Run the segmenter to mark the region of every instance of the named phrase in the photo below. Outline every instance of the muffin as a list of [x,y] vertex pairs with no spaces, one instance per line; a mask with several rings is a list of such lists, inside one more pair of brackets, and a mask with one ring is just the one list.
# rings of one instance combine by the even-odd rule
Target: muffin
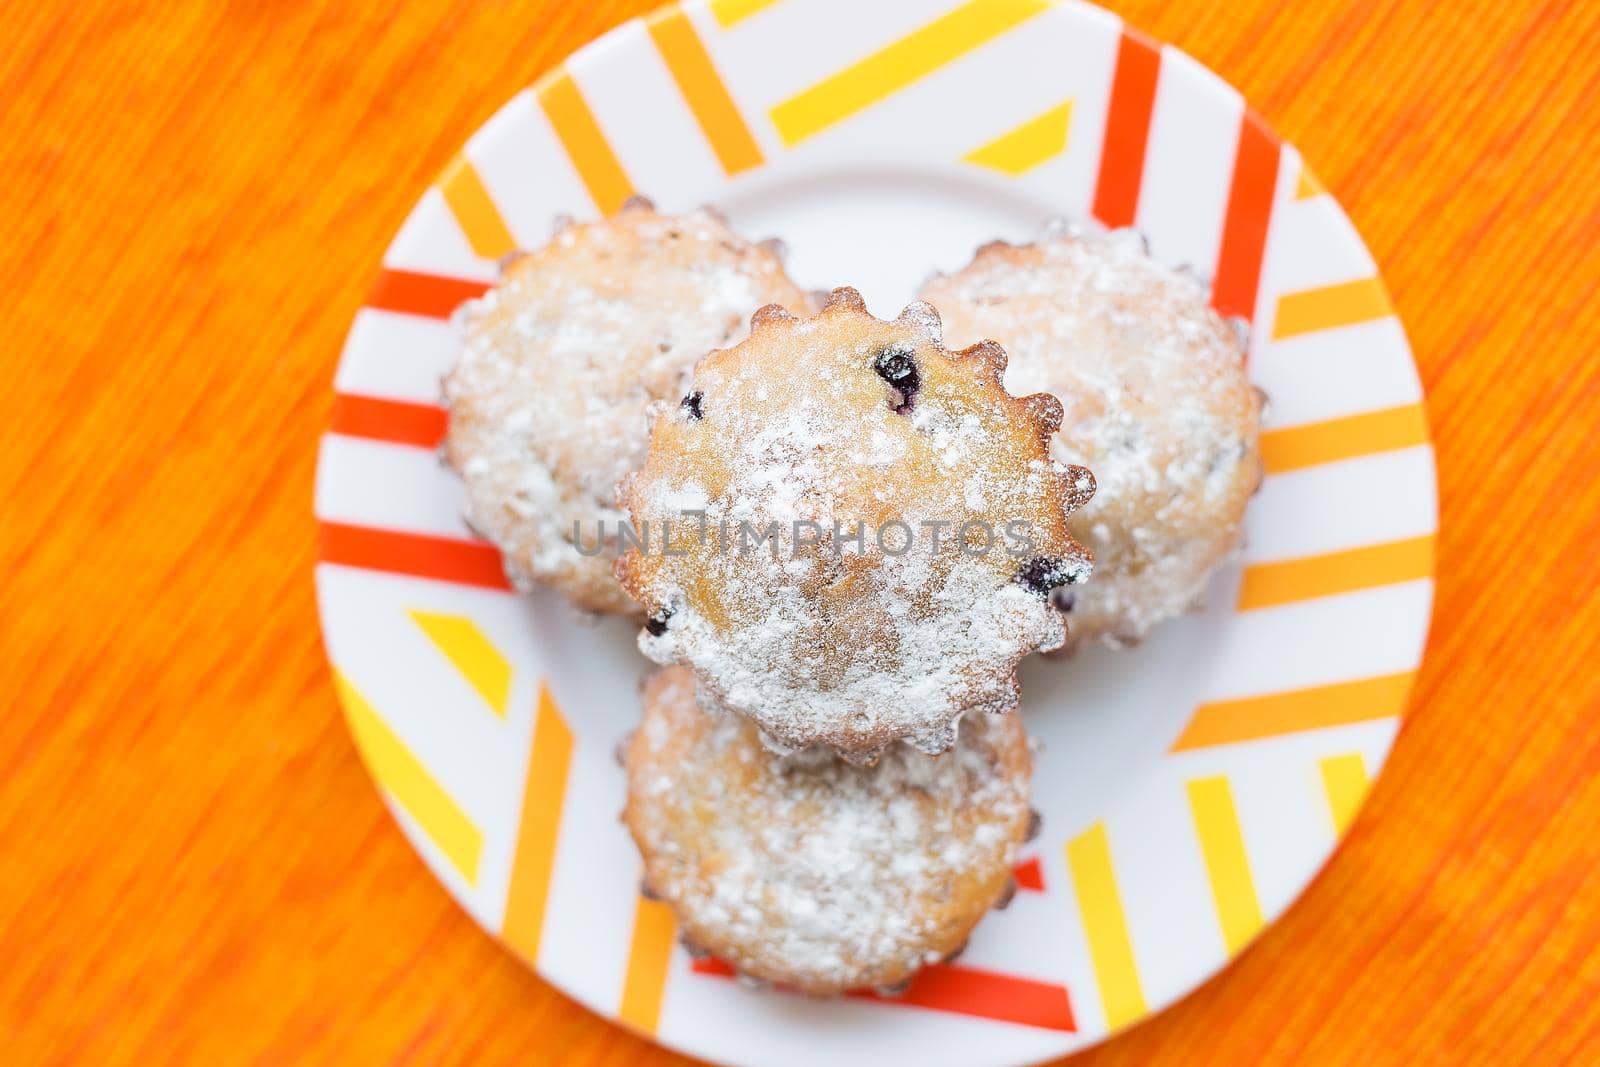
[[689,670],[668,667],[645,682],[643,720],[624,750],[629,793],[624,819],[643,857],[645,889],[673,908],[687,942],[749,976],[823,996],[857,988],[897,989],[922,966],[958,953],[978,920],[1009,894],[1012,863],[1033,822],[1027,798],[1032,764],[1019,716],[973,715],[963,720],[958,745],[936,758],[899,745],[872,767],[855,766],[818,751],[781,756],[763,747],[750,720],[700,708]]
[[646,200],[634,199],[611,219],[584,225],[564,224],[544,248],[508,261],[496,286],[459,315],[466,336],[459,362],[443,383],[449,419],[445,456],[467,485],[466,521],[501,550],[508,576],[520,590],[542,583],[560,590],[582,608],[603,613],[636,613],[612,576],[618,526],[615,484],[644,459],[651,416],[658,405],[681,396],[695,360],[741,336],[751,311],[772,302],[807,311],[811,299],[790,281],[773,249],[743,240],[708,210],[677,216],[658,213]]
[[1213,571],[1233,554],[1241,537],[1244,509],[1262,479],[1259,439],[1262,397],[1246,378],[1244,345],[1238,332],[1209,307],[1206,288],[1189,273],[1168,269],[1150,258],[1139,235],[1127,230],[1101,236],[1067,229],[1030,245],[989,244],[960,272],[931,279],[920,295],[940,308],[949,336],[963,344],[993,338],[1010,356],[1005,382],[1014,391],[1045,391],[1060,399],[1065,412],[1051,452],[1060,462],[1084,464],[1094,471],[1098,488],[1094,499],[1069,519],[1070,532],[1092,549],[1097,563],[1092,582],[1054,597],[1067,616],[1073,643],[1094,639],[1117,647],[1137,641],[1157,624],[1194,606]]
[[1006,353],[989,343],[951,354],[942,344],[938,315],[926,304],[912,304],[892,323],[871,317],[855,289],[836,289],[820,314],[802,320],[773,305],[755,314],[750,338],[701,361],[681,402],[657,418],[644,468],[625,482],[621,496],[639,539],[618,557],[617,577],[648,614],[639,646],[653,661],[691,666],[710,701],[753,718],[768,743],[780,751],[823,745],[851,759],[866,760],[901,738],[932,754],[949,748],[964,711],[1008,711],[1017,701],[1015,666],[1024,653],[1060,645],[1066,634],[1048,594],[1088,576],[1092,557],[1068,533],[1067,516],[1094,493],[1090,472],[1049,458],[1049,440],[1060,420],[1060,404],[1047,394],[1013,397],[1001,385]]

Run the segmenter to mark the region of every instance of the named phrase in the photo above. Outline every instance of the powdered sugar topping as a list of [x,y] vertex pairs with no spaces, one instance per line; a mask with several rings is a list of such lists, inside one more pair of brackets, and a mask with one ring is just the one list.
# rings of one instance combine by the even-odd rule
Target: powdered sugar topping
[[[809,321],[776,323],[700,366],[692,386],[704,395],[704,417],[691,423],[668,414],[657,425],[649,463],[628,492],[634,525],[652,524],[686,554],[631,553],[623,557],[631,589],[660,613],[665,625],[640,637],[643,650],[657,661],[690,663],[716,700],[755,718],[772,744],[787,748],[822,742],[862,759],[899,737],[934,753],[950,745],[958,716],[968,709],[1004,710],[1015,702],[1013,667],[1024,652],[1061,643],[1062,626],[1039,592],[1017,581],[1027,559],[1066,559],[1074,579],[1088,572],[1088,557],[1064,532],[1070,487],[1086,475],[1049,460],[1039,416],[998,387],[998,368],[971,357],[953,360],[939,345],[921,307],[894,324],[835,309]],[[872,368],[886,351],[908,361],[917,382],[909,403]],[[680,507],[690,500],[704,513],[686,521]],[[753,546],[751,532],[770,532],[770,541]]]

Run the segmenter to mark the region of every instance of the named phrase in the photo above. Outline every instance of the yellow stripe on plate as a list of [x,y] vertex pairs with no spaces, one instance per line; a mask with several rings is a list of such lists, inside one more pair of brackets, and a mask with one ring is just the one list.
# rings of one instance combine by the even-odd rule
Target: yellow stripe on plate
[[1414,676],[1412,671],[1314,687],[1204,704],[1197,709],[1173,748],[1174,752],[1278,736],[1290,733],[1398,716],[1404,709]]
[[779,0],[711,0],[709,5],[712,13],[720,25],[724,28],[730,27],[775,4]]
[[1362,754],[1357,752],[1323,758],[1318,765],[1336,835],[1343,837],[1353,821],[1370,785],[1370,781]]
[[658,1027],[675,935],[675,920],[669,907],[663,903],[647,899],[641,895],[638,899],[627,968],[619,1009],[619,1019],[646,1033],[654,1034]]
[[1108,837],[1104,823],[1100,822],[1067,843],[1066,854],[1108,1028],[1114,1030],[1143,1018],[1147,1010],[1109,849]]
[[432,775],[342,672],[334,670],[335,686],[359,748],[375,780],[414,821],[470,886],[476,884],[483,841],[481,832]]
[[1279,340],[1324,330],[1357,324],[1393,315],[1394,310],[1380,277],[1371,277],[1350,282],[1284,294],[1279,297],[1272,332],[1272,340]]
[[770,114],[784,142],[792,146],[867,108],[973,50],[1006,31],[1053,6],[1047,0],[972,0],[773,108]]
[[1208,876],[1221,932],[1230,956],[1240,951],[1261,928],[1263,921],[1230,785],[1224,775],[1191,780],[1187,784],[1188,798]]
[[1410,404],[1326,421],[1266,431],[1261,435],[1260,448],[1266,473],[1275,474],[1428,443],[1428,427],[1422,405]]
[[1346,550],[1316,556],[1248,565],[1243,572],[1237,610],[1247,611],[1432,577],[1434,561],[1434,539],[1431,535]]
[[965,156],[963,160],[1013,176],[1021,175],[1065,151],[1068,144],[1072,105],[1070,100],[1024,123]]
[[507,715],[512,666],[472,619],[464,616],[431,613],[413,609],[407,613],[501,719]]
[[537,91],[540,104],[596,206],[603,215],[614,214],[634,192],[633,184],[614,153],[570,73],[563,69],[558,71]]
[[648,31],[685,100],[727,175],[731,176],[762,164],[764,157],[688,18],[681,10],[667,9],[648,19]]
[[1325,194],[1327,190],[1309,169],[1302,166],[1297,182],[1295,196],[1297,200],[1302,200]]
[[573,747],[573,735],[545,685],[541,684],[528,769],[524,787],[520,822],[502,928],[502,939],[531,964],[537,963]]
[[497,259],[514,250],[516,242],[476,169],[464,155],[458,155],[447,165],[437,182],[448,207],[465,235],[475,254],[488,259]]

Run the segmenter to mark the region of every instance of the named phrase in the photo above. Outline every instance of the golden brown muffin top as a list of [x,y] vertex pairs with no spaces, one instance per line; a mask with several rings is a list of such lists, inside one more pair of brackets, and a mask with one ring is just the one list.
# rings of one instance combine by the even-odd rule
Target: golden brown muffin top
[[1094,493],[1089,471],[1052,461],[1047,450],[1061,407],[1048,395],[1014,397],[1000,385],[1006,354],[989,343],[951,354],[942,344],[938,314],[926,304],[912,304],[893,322],[871,317],[854,289],[838,289],[820,314],[802,321],[775,307],[756,314],[749,339],[705,358],[681,402],[656,420],[646,465],[624,485],[623,501],[647,547],[632,547],[618,559],[617,578],[650,614],[640,647],[655,661],[690,665],[711,698],[756,720],[768,742],[782,749],[824,744],[851,758],[866,759],[899,738],[936,753],[954,741],[954,721],[966,709],[1005,710],[1016,703],[1014,667],[1024,653],[1062,643],[1064,629],[1045,599],[1050,589],[1085,577],[1091,557],[1067,532],[1067,515]]
[[873,767],[854,766],[817,751],[780,757],[763,747],[751,722],[737,715],[705,712],[696,702],[693,675],[681,667],[652,675],[644,687],[644,717],[625,751],[629,796],[624,818],[644,857],[646,885],[674,909],[690,942],[748,975],[823,995],[861,987],[896,987],[923,965],[954,953],[1007,888],[1017,847],[1028,832],[1031,761],[1019,717],[974,714],[963,720],[957,746],[938,758],[898,745]]
[[615,505],[616,482],[643,461],[653,409],[681,395],[695,360],[741,336],[750,312],[773,301],[807,311],[811,299],[789,280],[772,249],[742,239],[709,210],[672,216],[637,198],[610,220],[561,227],[545,247],[509,261],[496,287],[463,309],[464,346],[459,362],[444,383],[450,415],[447,456],[466,481],[468,522],[502,549],[511,579],[522,589],[536,582],[554,585],[588,610],[637,614],[637,607],[617,587],[611,571],[620,512]]
[[1241,336],[1209,306],[1206,289],[1196,278],[1151,260],[1136,232],[1122,231],[1103,236],[1068,230],[1031,245],[990,244],[959,272],[929,281],[921,296],[940,305],[948,335],[963,342],[994,338],[1011,356],[1005,380],[1012,390],[1045,390],[1061,400],[1065,413],[1051,451],[1059,460],[1085,464],[1096,473],[1097,496],[1068,521],[1072,534],[1093,549],[1097,566],[1092,581],[1057,598],[1073,606],[1067,621],[1074,640],[1097,636],[1114,643],[1136,640],[1157,623],[1187,609],[1240,540],[1244,507],[1260,480],[1260,394],[1248,382]]

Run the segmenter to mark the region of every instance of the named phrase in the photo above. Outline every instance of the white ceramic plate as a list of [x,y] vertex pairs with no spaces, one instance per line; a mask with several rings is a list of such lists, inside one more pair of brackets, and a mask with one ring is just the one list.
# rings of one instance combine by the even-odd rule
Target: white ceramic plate
[[[1417,373],[1371,258],[1338,205],[1229,87],[1180,52],[1151,43],[1097,7],[1029,0],[726,0],[688,3],[610,32],[503,107],[423,196],[386,254],[380,283],[354,322],[338,371],[334,425],[323,441],[315,502],[323,540],[317,580],[327,648],[356,739],[399,823],[439,879],[484,928],[588,1007],[693,1055],[736,1064],[880,1064],[886,1054],[927,1066],[1026,1063],[1080,1048],[1170,1003],[1219,969],[1297,896],[1335,847],[1389,750],[1424,643],[1431,601],[1435,482]],[[1269,394],[1266,485],[1251,506],[1244,559],[1215,578],[1205,611],[1166,626],[1137,650],[1025,664],[1023,715],[1044,745],[1034,781],[1045,830],[1025,854],[1016,903],[983,923],[959,964],[934,969],[897,1001],[753,994],[676,947],[669,913],[636,895],[639,860],[618,818],[624,784],[611,749],[636,718],[635,680],[647,669],[623,623],[583,624],[553,597],[511,595],[494,552],[461,525],[461,487],[437,460],[439,379],[455,358],[449,311],[488,283],[503,252],[544,242],[554,216],[607,214],[637,190],[671,211],[711,202],[747,234],[787,239],[792,273],[804,287],[857,286],[880,317],[895,314],[930,270],[958,268],[989,238],[1028,239],[1053,215],[1141,228],[1158,258],[1210,276],[1219,308],[1253,320],[1250,374]]]

